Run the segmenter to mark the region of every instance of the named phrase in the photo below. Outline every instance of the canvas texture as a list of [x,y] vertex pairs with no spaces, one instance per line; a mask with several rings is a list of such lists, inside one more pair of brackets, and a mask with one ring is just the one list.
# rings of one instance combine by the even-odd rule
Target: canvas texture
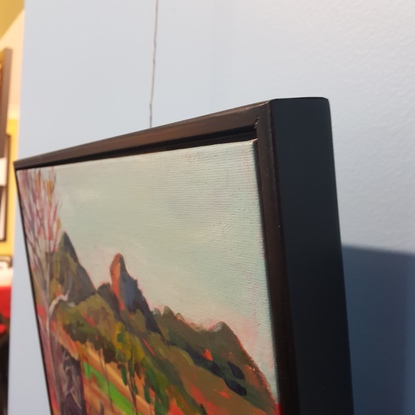
[[157,414],[274,415],[280,413],[261,215],[261,204],[256,174],[255,140],[251,140],[17,171],[17,175],[35,303],[50,400],[53,414]]

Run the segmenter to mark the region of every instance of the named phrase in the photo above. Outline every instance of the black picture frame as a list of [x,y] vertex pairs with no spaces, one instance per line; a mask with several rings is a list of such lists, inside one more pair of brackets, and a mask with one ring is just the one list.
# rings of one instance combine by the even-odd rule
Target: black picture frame
[[79,146],[14,162],[16,174],[21,170],[184,148],[255,139],[266,259],[277,365],[277,375],[282,415],[353,415],[353,406],[345,292],[343,274],[330,113],[329,102],[323,98],[274,99],[273,100]]

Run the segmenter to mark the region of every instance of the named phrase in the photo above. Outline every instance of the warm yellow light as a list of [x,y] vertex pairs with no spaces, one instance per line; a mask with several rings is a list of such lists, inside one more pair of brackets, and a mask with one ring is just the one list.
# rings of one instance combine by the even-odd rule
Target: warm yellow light
[[0,38],[2,37],[16,18],[23,9],[24,7],[24,0],[0,0]]

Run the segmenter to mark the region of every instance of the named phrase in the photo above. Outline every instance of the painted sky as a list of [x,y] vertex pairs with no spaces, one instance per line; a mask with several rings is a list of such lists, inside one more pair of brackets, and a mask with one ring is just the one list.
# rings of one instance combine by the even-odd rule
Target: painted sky
[[268,379],[273,395],[277,397],[262,234],[253,141],[246,141],[89,162],[56,167],[57,179],[57,194],[61,204],[60,214],[63,228],[70,236],[82,264],[87,270],[96,286],[110,280],[109,267],[114,255],[119,251],[124,256],[129,273],[136,278],[151,308],[169,306],[174,312],[179,312],[188,320],[208,328],[224,320],[233,330]]

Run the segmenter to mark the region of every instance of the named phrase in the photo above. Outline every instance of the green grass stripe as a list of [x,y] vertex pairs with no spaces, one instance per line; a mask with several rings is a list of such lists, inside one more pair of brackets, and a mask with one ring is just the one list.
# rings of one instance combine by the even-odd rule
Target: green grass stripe
[[96,379],[99,387],[106,395],[108,390],[108,385],[111,399],[116,406],[126,413],[134,413],[134,409],[133,405],[130,400],[123,395],[115,386],[112,382],[108,381],[108,384],[106,378],[99,372],[92,367],[86,362],[84,360],[83,365],[85,375],[89,380],[93,375]]

